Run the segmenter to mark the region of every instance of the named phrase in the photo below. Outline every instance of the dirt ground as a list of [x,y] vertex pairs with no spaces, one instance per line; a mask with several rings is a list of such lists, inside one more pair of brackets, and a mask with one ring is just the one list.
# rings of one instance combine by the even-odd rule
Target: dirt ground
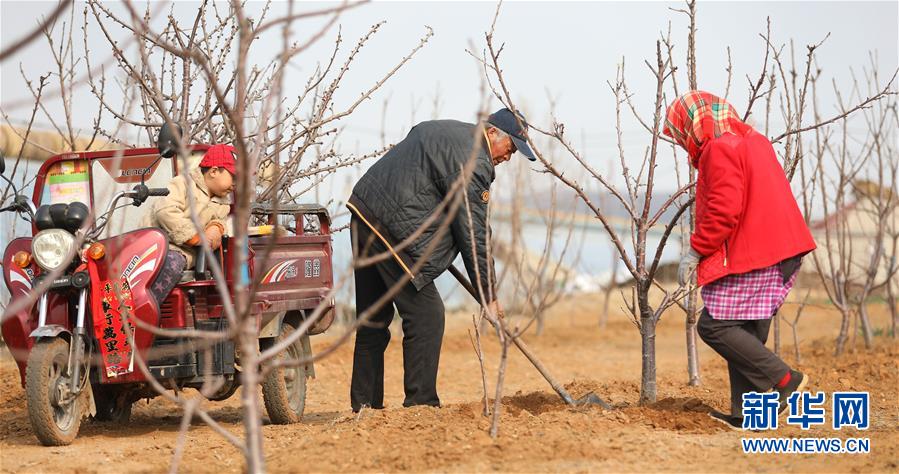
[[[897,472],[899,460],[899,344],[880,334],[873,352],[862,350],[860,337],[846,355],[836,359],[831,352],[839,318],[823,307],[808,307],[799,324],[803,362],[795,366],[811,375],[811,389],[831,393],[838,390],[871,391],[871,429],[861,433],[845,429],[837,433],[826,426],[805,431],[789,426],[774,432],[777,437],[870,437],[871,455],[745,455],[740,448],[740,437],[773,436],[730,431],[707,418],[709,408],[728,409],[728,389],[724,362],[700,342],[702,386],[687,387],[683,316],[673,314],[660,322],[658,340],[659,402],[649,407],[637,407],[640,371],[639,338],[635,326],[621,314],[611,316],[608,327],[601,331],[596,324],[599,301],[586,296],[557,305],[549,314],[544,335],[525,337],[550,369],[576,396],[591,389],[617,407],[613,410],[566,408],[523,357],[511,350],[499,440],[494,441],[487,435],[488,420],[480,415],[481,378],[469,337],[470,315],[458,314],[448,317],[438,385],[444,408],[402,408],[402,357],[399,333],[387,351],[386,410],[350,413],[348,389],[352,360],[351,344],[316,365],[317,378],[310,383],[305,420],[300,425],[280,426],[266,424],[263,429],[268,470],[275,472],[451,471],[571,472]],[[16,368],[6,352],[0,366],[0,472],[160,472],[168,469],[177,440],[180,417],[173,405],[160,399],[137,403],[129,427],[84,421],[77,441],[69,447],[43,448],[32,435]],[[241,453],[196,419],[188,434],[182,472],[234,472],[243,469]],[[225,402],[205,402],[212,416],[235,434],[242,435],[238,395]],[[495,374],[498,347],[489,336],[485,341],[490,372]],[[784,327],[785,360],[795,363],[789,327]],[[329,334],[312,339],[319,349],[329,344],[341,329],[335,327]],[[876,327],[887,327],[886,309],[874,308]]]

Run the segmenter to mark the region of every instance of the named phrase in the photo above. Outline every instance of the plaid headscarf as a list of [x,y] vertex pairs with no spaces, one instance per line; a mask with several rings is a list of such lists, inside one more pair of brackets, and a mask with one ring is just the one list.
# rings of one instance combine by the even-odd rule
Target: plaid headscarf
[[725,133],[732,133],[739,136],[744,136],[753,129],[742,121],[732,106],[724,100],[707,92],[694,90],[687,92],[670,105],[667,111],[663,133],[672,138],[688,152],[694,165],[700,156],[703,145],[710,139],[719,137]]

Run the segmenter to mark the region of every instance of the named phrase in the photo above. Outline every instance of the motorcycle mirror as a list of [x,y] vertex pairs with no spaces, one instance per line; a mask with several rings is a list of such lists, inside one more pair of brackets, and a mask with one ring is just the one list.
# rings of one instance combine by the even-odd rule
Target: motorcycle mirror
[[17,194],[14,199],[14,203],[17,208],[23,212],[25,212],[32,216],[33,216],[34,212],[34,207],[29,198],[25,196]]
[[160,130],[157,142],[158,151],[163,158],[170,158],[176,155],[180,149],[180,145],[183,138],[183,133],[182,128],[178,125],[167,122],[162,125]]
[[[0,155],[0,177],[4,181],[8,183],[9,187],[11,187],[13,191],[14,199],[18,199],[19,192],[12,180],[3,175],[5,172],[5,158]],[[5,192],[4,195],[5,198]]]

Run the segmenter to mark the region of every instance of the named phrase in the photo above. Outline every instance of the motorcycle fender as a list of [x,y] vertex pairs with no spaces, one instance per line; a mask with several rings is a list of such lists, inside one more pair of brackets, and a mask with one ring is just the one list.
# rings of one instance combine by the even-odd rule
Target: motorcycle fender
[[35,329],[30,333],[29,337],[36,338],[50,338],[59,336],[61,334],[65,334],[67,340],[71,340],[71,334],[69,330],[60,325],[50,324]]
[[[27,363],[26,359],[35,341],[27,335],[34,329],[37,317],[33,315],[38,300],[34,300],[31,304],[15,313],[8,313],[3,316],[0,330],[4,342],[18,365],[21,382],[23,386]],[[25,268],[21,268],[13,262],[14,255],[19,251],[31,252],[31,244],[32,238],[16,238],[10,242],[3,253],[2,267],[2,277],[8,290],[9,300],[8,304],[12,305],[19,300],[26,299],[32,290],[32,281],[40,272],[35,263]]]
[[[312,351],[310,339],[308,335],[304,335],[301,339],[305,354],[311,355]],[[315,378],[314,363],[311,362],[306,365],[306,374],[308,378]]]
[[[93,389],[89,387],[87,388],[88,396],[88,414],[92,417],[96,417],[97,412],[95,398],[94,400]],[[90,382],[87,383],[90,384]]]
[[[273,338],[279,336],[281,324],[287,312],[282,312],[274,315],[260,330],[258,336],[259,339],[268,338]],[[267,315],[264,313],[262,316],[262,321],[265,321]]]

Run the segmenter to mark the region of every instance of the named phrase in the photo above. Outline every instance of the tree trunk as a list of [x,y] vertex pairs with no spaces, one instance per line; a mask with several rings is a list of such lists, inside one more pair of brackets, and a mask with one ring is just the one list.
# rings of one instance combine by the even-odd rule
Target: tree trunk
[[697,339],[697,317],[695,292],[688,295],[687,303],[686,334],[689,386],[697,386],[701,385]]
[[502,408],[502,397],[504,380],[508,357],[508,349],[511,342],[508,338],[504,323],[501,319],[498,326],[501,348],[500,361],[498,371],[496,388],[490,433],[491,438],[495,439],[498,437],[498,433]]
[[656,364],[655,357],[655,324],[652,317],[647,318],[641,317],[642,358],[641,377],[641,389],[640,404],[643,405],[654,403],[657,398]]
[[862,300],[859,304],[858,311],[858,315],[866,349],[870,350],[873,346],[873,333],[867,311],[867,305],[866,300]]
[[247,317],[244,322],[242,329],[239,334],[241,351],[241,399],[244,419],[246,451],[246,472],[254,474],[265,472],[265,464],[262,440],[260,408],[256,389],[259,385],[258,356],[258,344],[255,318]]
[[849,336],[850,315],[848,311],[841,309],[842,317],[840,331],[836,341],[835,355],[838,356],[842,354]]
[[892,323],[891,326],[891,335],[894,339],[898,337],[897,332],[897,325],[899,325],[899,311],[897,311],[897,298],[894,292],[894,279],[890,279],[887,283],[888,305],[890,310]]
[[657,397],[656,356],[655,346],[656,332],[656,324],[649,304],[648,295],[649,286],[638,282],[638,307],[640,314],[640,328],[642,344],[641,385],[640,405],[656,403]]

